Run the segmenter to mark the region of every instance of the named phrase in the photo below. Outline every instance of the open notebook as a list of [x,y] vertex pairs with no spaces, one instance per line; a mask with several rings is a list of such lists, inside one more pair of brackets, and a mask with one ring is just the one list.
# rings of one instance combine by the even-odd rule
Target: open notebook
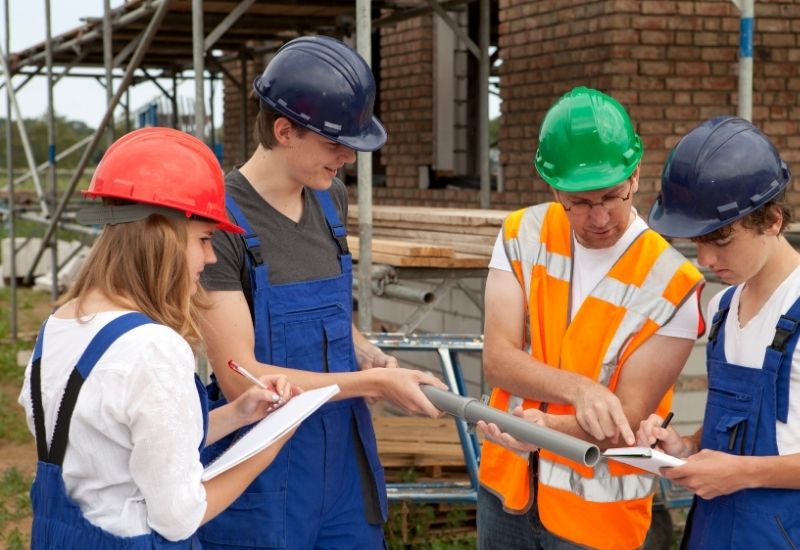
[[306,391],[288,401],[285,405],[268,415],[256,424],[205,469],[201,480],[206,481],[214,477],[249,458],[273,443],[287,432],[298,425],[321,406],[340,391],[337,384]]
[[652,449],[648,447],[622,447],[620,448],[612,448],[606,449],[603,453],[603,457],[609,459],[614,460],[660,475],[659,468],[666,467],[676,467],[685,464],[684,460],[674,457],[656,449]]

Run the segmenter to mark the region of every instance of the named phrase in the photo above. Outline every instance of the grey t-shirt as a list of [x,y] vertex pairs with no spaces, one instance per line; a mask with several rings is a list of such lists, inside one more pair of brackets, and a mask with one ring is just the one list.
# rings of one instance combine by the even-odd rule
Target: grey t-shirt
[[[299,222],[295,222],[276,210],[260,196],[250,183],[238,170],[234,169],[226,175],[226,191],[236,202],[261,242],[261,254],[268,271],[269,283],[273,285],[325,278],[341,274],[337,246],[331,235],[321,206],[314,192],[306,187],[303,191],[303,213]],[[245,246],[241,236],[217,230],[212,238],[217,260],[216,264],[207,265],[201,275],[202,285],[209,290],[242,290],[250,303],[251,297],[251,286],[249,273],[245,261]],[[340,217],[340,221],[345,222],[347,214],[347,192],[343,183],[336,178],[329,191]]]

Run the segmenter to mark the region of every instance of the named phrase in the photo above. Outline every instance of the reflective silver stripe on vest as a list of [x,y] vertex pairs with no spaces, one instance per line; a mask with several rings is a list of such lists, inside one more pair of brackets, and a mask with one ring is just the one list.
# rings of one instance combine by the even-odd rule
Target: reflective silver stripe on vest
[[675,314],[678,307],[663,297],[663,293],[680,267],[686,260],[672,248],[666,248],[658,257],[640,287],[623,283],[607,275],[590,294],[596,298],[625,309],[625,314],[608,347],[603,358],[598,382],[607,386],[617,368],[624,347],[632,335],[639,332],[648,318],[660,327],[665,325]]
[[[550,277],[569,283],[571,274],[572,262],[570,257],[550,252],[539,239],[543,221],[550,204],[546,203],[526,209],[521,218],[517,238],[504,239],[505,248],[509,261],[520,261],[525,284],[525,296],[530,297],[530,286],[533,267],[537,265],[545,267]],[[520,235],[525,237],[520,239]]]
[[[540,240],[541,228],[546,214],[552,203],[543,203],[526,209],[520,219],[516,238],[504,239],[504,247],[509,261],[519,261],[524,279],[526,301],[530,299],[530,289],[533,267],[537,265],[545,267],[548,275],[553,278],[569,283],[571,277],[572,261],[570,257],[550,252]],[[531,351],[529,315],[525,315],[524,351],[530,355]],[[515,395],[511,395],[508,403],[507,412],[511,412],[515,408],[523,404],[523,398]]]
[[600,502],[604,503],[646,498],[655,491],[655,476],[650,474],[631,474],[619,476],[612,476],[609,471],[607,461],[601,460],[594,468],[594,478],[585,478],[567,466],[540,457],[539,464],[539,482],[550,487],[570,492],[589,502]]

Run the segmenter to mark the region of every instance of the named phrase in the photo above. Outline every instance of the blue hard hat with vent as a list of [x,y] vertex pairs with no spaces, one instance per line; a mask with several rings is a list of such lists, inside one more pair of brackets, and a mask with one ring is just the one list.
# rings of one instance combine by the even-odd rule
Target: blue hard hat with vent
[[791,180],[791,172],[773,144],[760,130],[744,119],[728,116],[712,118],[698,126],[681,139],[669,155],[662,172],[660,193],[649,212],[649,225],[658,232],[668,237],[693,238],[708,234],[749,214],[780,194]]
[[357,151],[375,151],[385,144],[387,137],[386,131],[378,119],[373,115],[376,87],[373,75],[367,63],[353,48],[338,40],[323,36],[308,36],[291,40],[278,50],[262,74],[254,82],[255,91],[263,105],[287,117],[299,125],[327,138]]

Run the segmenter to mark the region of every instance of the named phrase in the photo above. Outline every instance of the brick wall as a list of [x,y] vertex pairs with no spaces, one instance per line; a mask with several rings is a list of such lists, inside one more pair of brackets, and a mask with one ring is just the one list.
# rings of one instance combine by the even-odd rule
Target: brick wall
[[402,202],[413,198],[426,199],[418,190],[418,166],[433,164],[433,31],[432,18],[428,16],[415,18],[380,29],[380,52],[374,52],[375,62],[380,62],[380,105],[381,119],[391,137],[381,153],[381,162],[386,168],[387,187],[374,189],[375,202],[391,201]]
[[[735,114],[737,100],[738,12],[730,0],[499,0],[500,85],[503,117],[499,143],[505,191],[492,193],[492,207],[511,208],[550,199],[549,190],[536,174],[532,164],[540,123],[548,107],[561,95],[576,85],[594,86],[614,96],[629,110],[645,145],[641,184],[636,203],[645,210],[655,198],[661,168],[668,152],[679,138],[702,120],[719,114]],[[470,189],[418,189],[419,166],[433,164],[433,14],[380,28],[380,50],[373,51],[374,63],[380,63],[380,114],[390,136],[379,160],[386,173],[386,186],[374,188],[375,203],[478,207],[478,191]],[[800,3],[796,0],[762,0],[755,4],[753,120],[773,139],[795,174],[800,174]],[[224,154],[227,167],[242,159],[239,91],[226,79]],[[796,177],[790,199],[797,204],[795,215],[800,217],[800,177]],[[247,81],[263,68],[263,62],[252,62]],[[228,68],[238,77],[238,61]]]
[[[226,64],[225,67],[229,74],[239,82],[235,83],[228,77],[223,76],[223,134],[218,138],[223,144],[223,166],[226,171],[230,170],[234,165],[241,164],[252,154],[256,146],[253,136],[253,124],[259,108],[254,101],[247,101],[247,113],[243,121],[242,114],[242,95],[240,86],[241,78],[241,63],[237,60]],[[245,79],[246,92],[249,96],[254,78],[263,71],[266,64],[262,59],[248,61]],[[242,149],[245,143],[243,137],[243,129],[246,133],[246,150]],[[243,128],[242,123],[247,125]]]
[[[637,205],[646,209],[655,197],[661,168],[668,152],[678,139],[702,120],[721,114],[736,114],[739,12],[729,0],[709,1],[618,0],[610,1],[570,1],[500,0],[501,91],[503,98],[503,122],[500,143],[508,193],[524,203],[548,199],[547,188],[531,167],[531,158],[537,143],[538,126],[548,106],[571,87],[582,84],[598,88],[617,98],[628,110],[646,146]],[[771,137],[795,172],[800,175],[800,106],[797,101],[800,90],[800,4],[793,0],[755,2],[753,121]],[[795,190],[800,189],[800,180],[795,179]],[[796,193],[789,197],[797,203]]]

